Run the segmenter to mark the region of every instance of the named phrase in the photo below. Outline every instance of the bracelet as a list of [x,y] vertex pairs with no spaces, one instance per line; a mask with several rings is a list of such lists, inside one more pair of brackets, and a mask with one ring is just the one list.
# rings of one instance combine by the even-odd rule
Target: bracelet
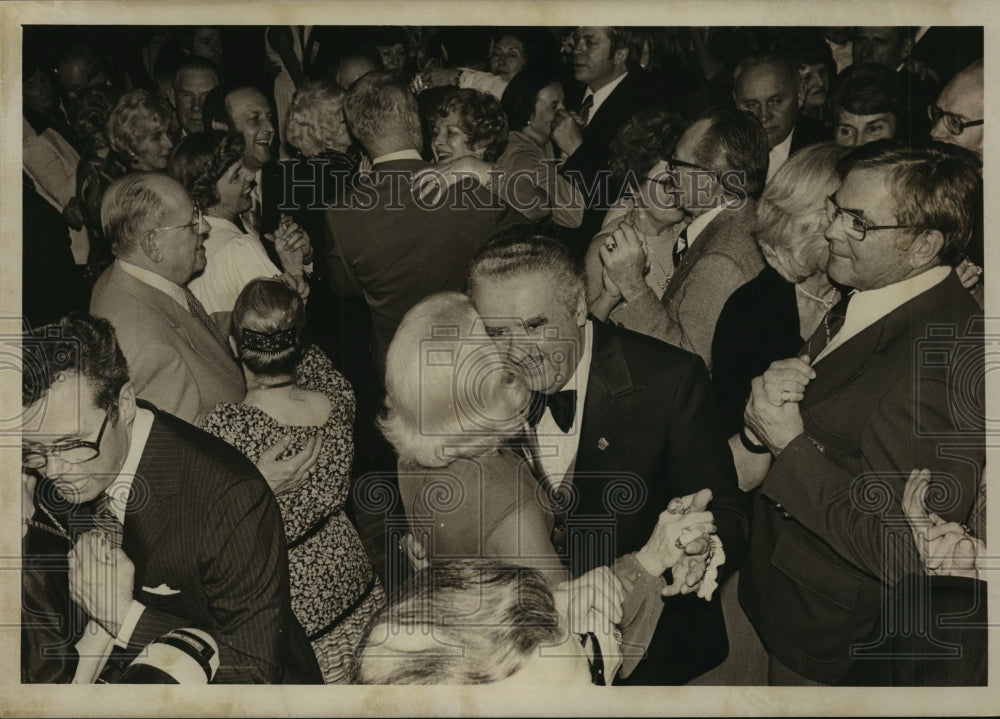
[[770,454],[770,449],[765,445],[755,443],[748,435],[746,426],[744,425],[740,430],[738,436],[743,446],[750,452],[756,454]]

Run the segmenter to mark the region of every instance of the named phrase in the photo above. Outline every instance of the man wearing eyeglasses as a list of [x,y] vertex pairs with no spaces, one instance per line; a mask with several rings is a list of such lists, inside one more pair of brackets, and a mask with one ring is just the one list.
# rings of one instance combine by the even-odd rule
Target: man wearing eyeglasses
[[[291,613],[287,558],[279,509],[267,484],[249,461],[226,444],[138,399],[110,321],[83,315],[72,315],[24,337],[23,407],[22,465],[35,481],[30,497],[34,507],[25,538],[25,620],[21,676],[27,681],[92,681],[99,675],[109,682],[147,643],[173,629],[194,626],[210,632],[221,648],[217,682],[320,681],[319,670],[302,630]],[[104,631],[106,653],[93,646],[94,637],[72,649],[84,628],[67,620],[76,607]]]
[[947,84],[939,96],[935,105],[928,106],[928,116],[932,124],[931,131],[931,139],[953,144],[967,149],[977,154],[981,160],[983,156],[984,116],[984,65],[981,59],[957,73]]
[[[769,651],[769,682],[776,685],[838,684],[851,671],[865,673],[864,659],[875,659],[883,645],[868,638],[881,614],[900,610],[886,605],[888,590],[909,574],[922,574],[922,566],[900,506],[905,482],[912,468],[930,468],[943,501],[935,509],[947,521],[964,522],[973,503],[985,461],[984,438],[983,336],[974,323],[981,312],[952,269],[964,255],[983,188],[976,161],[971,154],[942,144],[910,149],[887,139],[858,148],[840,162],[841,185],[827,200],[828,275],[837,283],[855,291],[823,321],[799,357],[775,362],[754,382],[739,443],[731,443],[741,477],[762,481],[755,503],[750,555],[740,578],[740,601]],[[902,610],[899,626],[934,635],[934,626],[911,603]]]

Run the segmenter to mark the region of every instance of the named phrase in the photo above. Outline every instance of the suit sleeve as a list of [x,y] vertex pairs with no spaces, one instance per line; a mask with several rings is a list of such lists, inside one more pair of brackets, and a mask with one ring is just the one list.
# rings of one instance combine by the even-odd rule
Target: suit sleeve
[[936,437],[955,433],[954,423],[949,414],[949,386],[938,379],[920,378],[914,391],[898,385],[888,392],[867,420],[861,436],[861,462],[859,474],[846,470],[827,457],[818,444],[803,433],[782,450],[762,486],[762,491],[799,522],[820,537],[849,562],[895,585],[906,573],[921,572],[921,565],[901,503],[904,486],[912,468],[930,468],[939,483],[929,494],[944,497],[949,508],[938,512],[946,521],[964,522],[973,503],[982,467],[982,436],[958,438],[955,451],[944,451]]
[[[197,521],[203,522],[202,545],[198,551],[201,575],[206,601],[217,626],[212,633],[220,648],[220,666],[214,683],[277,683],[281,681],[289,644],[289,593],[287,559],[278,510],[265,482],[243,481],[230,486]],[[147,608],[139,620],[130,640],[130,648],[139,648],[170,630],[189,625],[190,621],[172,615],[164,611]]]
[[352,269],[350,268],[339,244],[331,220],[332,214],[338,210],[327,210],[324,220],[324,239],[323,248],[331,287],[338,296],[346,298],[351,297],[364,297],[363,289]]
[[678,379],[670,410],[670,423],[667,441],[668,465],[664,481],[668,481],[673,497],[695,493],[706,487],[712,490],[713,496],[708,508],[712,512],[726,556],[726,562],[720,569],[719,582],[740,566],[746,553],[749,530],[749,496],[740,490],[732,457],[706,369],[700,360],[690,356],[686,370]]

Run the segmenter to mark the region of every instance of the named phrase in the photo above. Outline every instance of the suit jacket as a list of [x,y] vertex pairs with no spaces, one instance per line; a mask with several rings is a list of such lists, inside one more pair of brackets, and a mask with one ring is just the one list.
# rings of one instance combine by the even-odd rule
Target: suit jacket
[[964,522],[975,499],[985,461],[983,405],[983,340],[980,309],[952,272],[945,280],[902,305],[815,363],[816,377],[807,387],[800,408],[805,430],[778,455],[756,497],[751,549],[740,579],[740,601],[769,651],[790,669],[822,683],[837,683],[847,673],[880,616],[888,587],[894,586],[907,574],[923,571],[900,505],[904,483],[913,468],[930,468],[941,485],[928,494],[940,492],[937,513],[949,521]]
[[[318,666],[302,629],[291,613],[287,556],[280,512],[270,489],[251,462],[226,443],[143,402],[156,416],[135,476],[126,511],[122,547],[135,566],[133,597],[146,606],[132,634],[127,652],[116,648],[111,659],[129,660],[149,642],[175,628],[196,627],[209,632],[219,645],[220,664],[215,683],[322,683]],[[72,536],[90,528],[88,507],[68,505],[49,489],[37,492],[37,500],[59,518]],[[55,641],[51,631],[38,634],[36,642]],[[36,676],[48,681],[43,663],[39,663]]]
[[91,314],[108,318],[114,325],[119,343],[128,362],[131,377],[138,396],[187,421],[195,424],[221,402],[241,402],[246,392],[242,370],[199,321],[167,294],[134,278],[115,263],[104,272],[95,284],[90,307]]
[[[747,497],[738,489],[734,466],[703,363],[692,354],[644,336],[594,321],[594,346],[573,479],[575,502],[565,519],[571,569],[575,575],[613,562],[616,557],[642,548],[670,499],[711,487],[714,497],[710,506],[726,556],[719,581],[741,565],[749,527]],[[710,603],[692,594],[668,599],[645,659],[627,682],[635,684],[681,684],[724,660],[728,646],[718,591]]]
[[832,142],[834,133],[820,121],[804,115],[799,115],[793,130],[792,139],[789,150],[789,156],[806,146],[821,142]]
[[756,225],[756,202],[748,199],[741,208],[724,210],[709,223],[696,238],[677,267],[660,301],[649,291],[620,309],[617,317],[624,326],[698,354],[711,372],[711,353],[716,324],[726,302],[733,292],[757,276],[764,267],[764,261],[752,233]]
[[421,160],[398,160],[379,164],[373,171],[373,178],[348,192],[343,204],[329,209],[326,214],[326,237],[327,257],[333,288],[340,296],[364,296],[371,312],[374,335],[374,354],[379,377],[384,376],[385,354],[401,319],[412,306],[432,293],[463,290],[469,261],[493,233],[518,221],[519,216],[505,207],[483,188],[453,188],[439,205],[429,208],[416,203],[410,190],[412,174],[430,166]]
[[[582,143],[573,154],[566,158],[560,169],[561,173],[576,185],[584,194],[587,209],[579,229],[571,233],[572,237],[577,238],[581,255],[585,252],[590,240],[600,229],[607,210],[619,197],[622,188],[614,184],[610,175],[610,144],[624,124],[638,111],[650,103],[644,92],[646,85],[643,81],[641,71],[631,71],[618,85],[590,118],[586,127],[582,131]],[[587,88],[580,82],[572,90],[574,96],[568,99],[567,106],[578,108]]]

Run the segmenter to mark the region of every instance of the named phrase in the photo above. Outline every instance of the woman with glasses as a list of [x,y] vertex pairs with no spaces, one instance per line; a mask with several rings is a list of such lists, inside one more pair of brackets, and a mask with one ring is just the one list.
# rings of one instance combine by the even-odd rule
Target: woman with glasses
[[673,248],[684,225],[685,213],[678,203],[677,187],[673,180],[675,168],[671,163],[672,154],[686,124],[680,116],[666,110],[642,110],[628,121],[610,146],[612,172],[629,187],[622,201],[606,214],[601,231],[592,239],[585,258],[587,300],[590,313],[602,321],[617,322],[618,310],[623,304],[622,294],[606,273],[600,251],[613,231],[624,225],[635,231],[644,245],[646,257],[645,281],[658,297],[662,297],[674,269]]
[[247,284],[234,305],[230,341],[243,367],[248,393],[241,403],[221,403],[204,419],[203,428],[234,446],[255,463],[274,443],[286,442],[280,460],[308,447],[315,437],[321,438],[316,463],[303,479],[272,485],[281,512],[288,549],[292,609],[306,631],[327,683],[345,683],[353,673],[354,651],[369,621],[385,604],[384,590],[372,567],[356,529],[345,514],[354,450],[353,433],[355,399],[352,387],[317,346],[307,344],[305,337],[305,306],[299,295],[276,279],[256,279]]
[[804,148],[789,158],[766,186],[758,206],[755,236],[766,262],[764,270],[755,278],[734,292],[726,302],[716,326],[712,348],[712,380],[728,435],[733,436],[742,428],[744,409],[753,378],[762,374],[774,360],[799,356],[806,342],[819,327],[830,320],[830,313],[842,295],[827,275],[828,243],[824,236],[828,226],[839,215],[830,206],[829,197],[840,184],[836,162],[849,151],[833,143],[823,143]]
[[302,278],[303,262],[302,249],[289,249],[304,244],[303,234],[294,222],[284,219],[272,238],[285,269],[284,273],[270,259],[258,235],[244,229],[238,218],[250,207],[255,174],[243,165],[243,136],[218,133],[195,133],[185,138],[177,147],[170,161],[170,174],[184,185],[209,228],[205,242],[206,266],[203,272],[189,281],[187,286],[217,323],[224,334],[228,331],[229,316],[237,297],[250,280],[263,276],[279,276],[304,296],[308,296],[308,286]]

